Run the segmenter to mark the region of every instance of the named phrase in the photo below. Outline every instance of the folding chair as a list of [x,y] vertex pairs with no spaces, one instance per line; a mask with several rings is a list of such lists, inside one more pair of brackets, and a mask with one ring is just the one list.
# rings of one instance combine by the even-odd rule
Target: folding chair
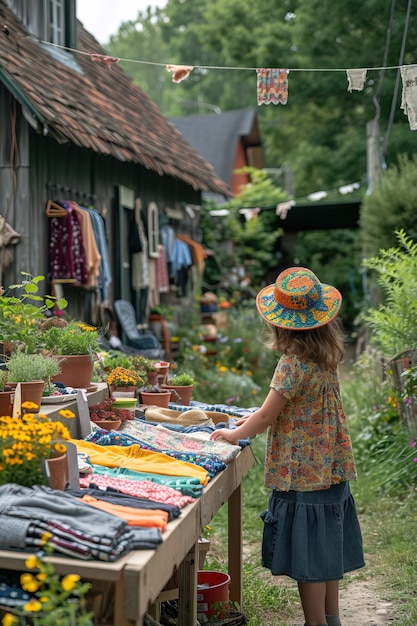
[[135,309],[129,301],[119,299],[114,302],[113,306],[124,337],[124,343],[138,350],[141,355],[153,360],[165,360],[165,352],[162,348],[160,343],[154,334],[149,331],[145,331],[144,333],[140,333],[137,327],[137,322]]

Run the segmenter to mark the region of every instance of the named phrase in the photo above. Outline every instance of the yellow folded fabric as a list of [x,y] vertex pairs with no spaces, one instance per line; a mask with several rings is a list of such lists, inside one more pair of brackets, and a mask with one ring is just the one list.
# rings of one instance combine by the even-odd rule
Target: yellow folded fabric
[[151,474],[159,474],[173,476],[186,476],[198,479],[201,484],[205,486],[209,480],[208,472],[203,468],[192,463],[178,460],[166,454],[142,449],[138,444],[124,447],[112,445],[106,446],[100,446],[94,443],[81,440],[72,439],[71,442],[75,444],[77,448],[77,452],[86,454],[93,465],[99,465],[111,468],[117,468],[121,467],[140,472]]

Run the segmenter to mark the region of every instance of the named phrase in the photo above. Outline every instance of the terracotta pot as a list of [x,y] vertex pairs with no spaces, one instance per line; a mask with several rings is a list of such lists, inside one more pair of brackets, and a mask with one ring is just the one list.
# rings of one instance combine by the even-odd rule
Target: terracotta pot
[[12,414],[13,405],[14,391],[5,391],[0,393],[0,416],[11,416]]
[[109,431],[112,430],[117,430],[119,429],[121,424],[121,420],[99,420],[101,421],[96,421],[94,422],[99,428],[104,429]]
[[154,363],[157,373],[157,381],[161,384],[166,382],[168,376],[169,370],[169,362],[164,361],[160,361]]
[[146,377],[149,384],[153,386],[158,384],[158,372],[156,371],[151,371],[146,373]]
[[193,385],[183,385],[185,386],[164,384],[160,387],[164,389],[172,390],[171,395],[171,402],[185,406],[189,406],[191,400]]
[[137,388],[135,385],[127,386],[115,386],[109,385],[109,393],[112,395],[116,395],[120,394],[121,396],[134,397],[136,396],[137,392]]
[[51,379],[54,382],[62,382],[66,387],[81,388],[87,388],[90,384],[92,376],[94,363],[89,354],[85,355],[73,355],[57,356],[61,366],[61,373]]
[[49,476],[50,485],[52,489],[60,490],[64,491],[68,482],[69,478],[69,472],[67,455],[65,452],[64,454],[48,459],[45,462],[47,475]]
[[20,384],[21,394],[21,405],[25,402],[31,402],[36,403],[39,409],[42,399],[42,395],[44,388],[44,381],[29,381],[27,382],[23,382],[17,383],[12,382],[8,383],[14,388],[13,393],[18,383]]
[[140,403],[147,405],[154,405],[162,407],[167,408],[170,401],[171,395],[170,391],[168,390],[161,392],[140,392]]

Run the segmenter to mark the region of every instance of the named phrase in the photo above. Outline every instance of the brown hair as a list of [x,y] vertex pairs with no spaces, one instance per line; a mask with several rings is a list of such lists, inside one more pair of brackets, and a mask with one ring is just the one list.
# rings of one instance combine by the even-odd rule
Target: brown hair
[[343,340],[344,336],[340,320],[337,318],[324,325],[317,328],[302,330],[293,330],[280,328],[276,326],[268,325],[268,336],[265,343],[268,348],[275,350],[282,354],[295,354],[303,358],[312,360],[324,369],[331,369],[335,370],[344,357],[345,351]]

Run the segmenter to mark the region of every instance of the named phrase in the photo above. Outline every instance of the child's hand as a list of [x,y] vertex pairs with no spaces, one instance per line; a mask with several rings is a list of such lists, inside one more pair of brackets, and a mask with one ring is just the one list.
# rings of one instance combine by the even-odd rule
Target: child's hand
[[237,445],[239,440],[238,437],[233,429],[221,428],[214,431],[210,436],[210,440],[215,440],[219,438],[222,438],[232,444]]
[[239,420],[234,421],[234,424],[236,427],[241,425],[241,424],[245,423],[245,422],[249,416],[248,415],[243,417],[238,419]]

